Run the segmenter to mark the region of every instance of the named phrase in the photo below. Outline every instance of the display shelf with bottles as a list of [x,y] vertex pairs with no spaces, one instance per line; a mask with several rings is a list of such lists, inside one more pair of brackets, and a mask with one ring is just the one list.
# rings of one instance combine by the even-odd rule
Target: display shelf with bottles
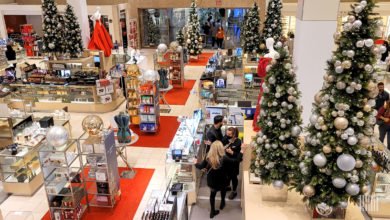
[[18,145],[15,149],[3,149],[0,153],[0,164],[1,176],[3,183],[3,191],[9,193],[16,195],[20,195],[29,196],[33,195],[36,191],[43,183],[42,179],[42,175],[39,163],[37,152],[35,148]]
[[113,130],[104,130],[95,136],[89,136],[86,132],[78,139],[80,152],[83,156],[82,160],[83,174],[83,178],[87,183],[87,197],[89,206],[113,208],[120,199],[121,194],[119,178],[119,173],[117,163],[115,139]]
[[77,146],[78,142],[73,139],[69,139],[63,146],[56,147],[45,141],[38,147],[38,154],[43,176],[45,189],[50,213],[52,219],[81,219],[82,216],[87,207],[86,192],[86,185],[82,175],[81,156]]
[[140,97],[139,116],[140,114],[140,131],[145,132],[154,132],[152,133],[158,132],[160,126],[159,119],[160,115],[159,102],[159,92],[158,81],[151,82],[146,81],[138,90]]

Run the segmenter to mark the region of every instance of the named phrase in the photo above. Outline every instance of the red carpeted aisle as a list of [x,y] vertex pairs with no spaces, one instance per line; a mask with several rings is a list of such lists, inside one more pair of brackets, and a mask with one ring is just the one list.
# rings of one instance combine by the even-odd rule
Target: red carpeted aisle
[[[174,88],[168,92],[165,96],[165,98],[169,105],[185,105],[192,89],[193,89],[196,80],[189,80],[184,82],[184,87],[182,88]],[[161,100],[160,99],[160,104],[162,104]]]
[[206,63],[207,65],[209,58],[214,54],[212,53],[203,53],[199,55],[199,59],[198,60],[194,59],[190,59],[188,64],[186,65],[191,66],[206,66]]
[[[154,169],[148,169],[134,168],[137,173],[133,179],[120,179],[121,195],[121,199],[114,208],[114,210],[107,208],[103,208],[91,207],[89,212],[86,210],[81,220],[88,220],[92,219],[101,220],[110,220],[129,219],[133,219],[151,178],[154,172]],[[50,214],[48,211],[45,216],[41,220],[50,220]],[[124,168],[119,168],[119,173],[126,169]]]
[[139,126],[136,126],[130,125],[131,130],[135,132],[135,133],[139,135],[139,140],[134,144],[131,146],[142,147],[150,147],[165,148],[169,148],[169,145],[175,135],[180,123],[177,121],[177,117],[171,116],[160,116],[160,129],[157,133],[153,133],[141,132],[139,128]]

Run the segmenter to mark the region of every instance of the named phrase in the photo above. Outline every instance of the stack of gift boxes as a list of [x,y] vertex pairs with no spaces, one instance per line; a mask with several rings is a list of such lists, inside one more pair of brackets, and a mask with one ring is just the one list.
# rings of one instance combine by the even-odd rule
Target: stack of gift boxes
[[96,80],[96,85],[97,95],[100,96],[100,101],[103,105],[104,104],[112,102],[112,93],[114,93],[114,86],[111,79],[99,79],[101,80]]

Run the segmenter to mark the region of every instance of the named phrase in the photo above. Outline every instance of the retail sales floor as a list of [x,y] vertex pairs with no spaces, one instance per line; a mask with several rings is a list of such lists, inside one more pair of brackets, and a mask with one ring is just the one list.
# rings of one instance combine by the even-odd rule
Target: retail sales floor
[[[135,214],[133,219],[137,220],[141,219],[142,214],[145,209],[148,200],[152,190],[165,188],[165,161],[167,148],[140,146],[141,141],[127,148],[128,159],[132,167],[141,168],[155,169],[152,177]],[[11,211],[32,211],[35,220],[41,219],[48,212],[48,206],[43,186],[34,195],[30,197],[20,196],[11,196],[0,205],[2,215],[5,216]],[[162,113],[163,116],[191,116],[194,110],[200,108],[199,99],[197,94],[199,79],[202,73],[205,69],[205,66],[185,66],[185,80],[196,80],[185,105],[171,105],[172,111],[168,114]],[[262,206],[262,211],[257,213],[258,219],[298,220],[305,219],[309,219],[307,213],[303,211],[297,214],[292,216],[284,211],[283,208],[277,208],[273,206],[267,206],[263,204],[256,204]],[[208,190],[203,182],[198,198],[198,203],[192,208],[191,220],[207,219],[209,209],[208,194]],[[228,201],[226,209],[213,219],[236,220],[241,219],[241,208],[239,198],[234,201]],[[74,138],[82,135],[81,123],[82,119],[89,114],[83,113],[71,113],[71,118],[72,134]],[[122,104],[119,108],[112,112],[101,114],[98,115],[103,118],[106,126],[110,126],[110,121],[112,117],[125,109],[125,104]],[[153,70],[153,54],[154,50],[142,50],[142,54],[147,56],[148,67]],[[49,113],[34,113],[38,116],[46,115]],[[118,160],[121,167],[125,166],[119,158]],[[38,65],[40,61],[34,60]],[[217,198],[220,198],[218,193]]]

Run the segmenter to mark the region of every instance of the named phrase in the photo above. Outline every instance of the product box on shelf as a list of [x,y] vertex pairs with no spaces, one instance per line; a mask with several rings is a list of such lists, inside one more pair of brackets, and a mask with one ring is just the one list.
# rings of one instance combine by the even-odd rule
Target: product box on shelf
[[105,104],[108,103],[112,102],[112,96],[110,95],[102,95],[104,96],[100,96],[100,99],[101,103]]
[[101,96],[106,95],[106,88],[104,87],[96,87],[97,95]]
[[114,88],[113,84],[109,84],[111,85],[108,85],[104,88],[106,88],[106,93],[109,94],[113,93],[114,92]]

